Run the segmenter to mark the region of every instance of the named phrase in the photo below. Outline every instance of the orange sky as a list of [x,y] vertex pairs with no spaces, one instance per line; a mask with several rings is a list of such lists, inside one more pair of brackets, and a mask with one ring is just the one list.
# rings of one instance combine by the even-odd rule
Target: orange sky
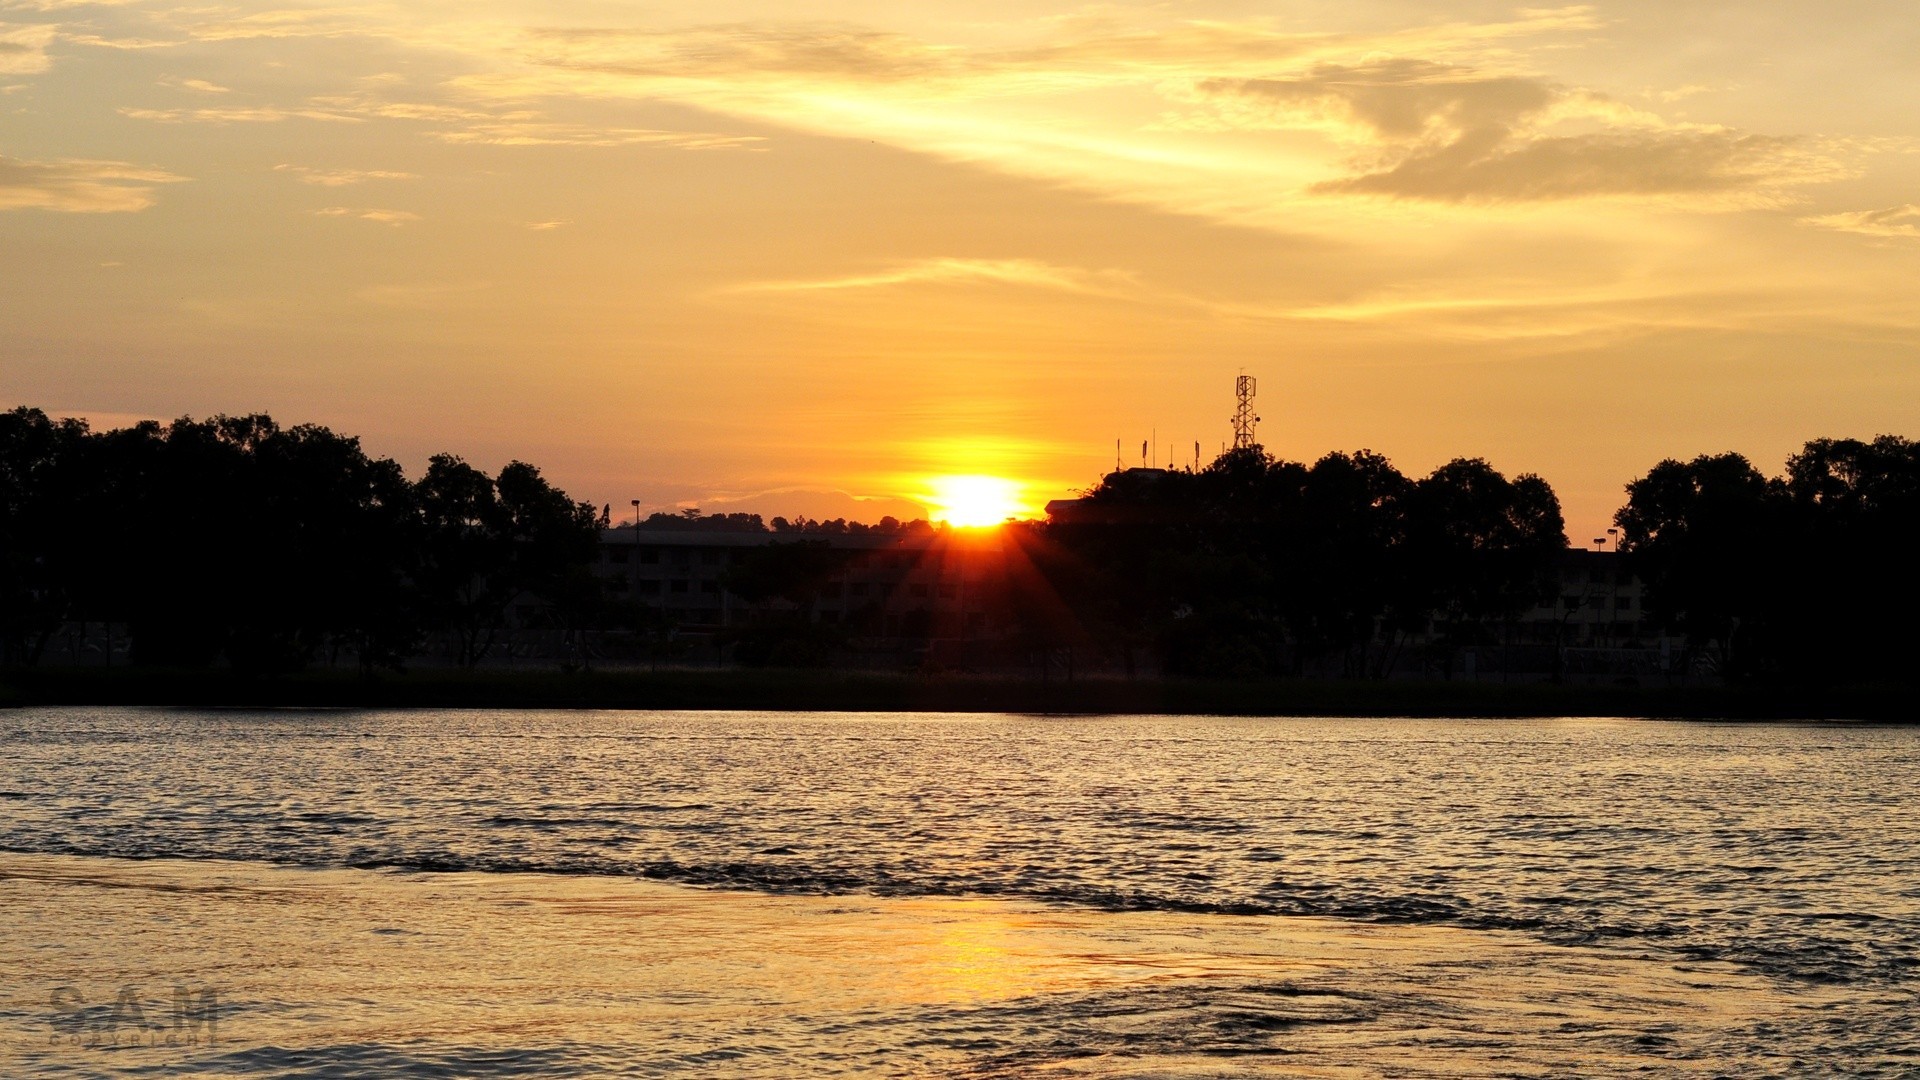
[[1904,5],[1618,3],[1556,9],[1409,2],[837,3],[388,2],[296,5],[0,0],[0,400],[105,418],[255,410],[329,424],[414,467],[443,449],[490,467],[521,456],[591,501],[875,517],[932,499],[941,474],[1006,476],[1029,508],[1092,482],[1112,463],[1114,439],[1213,453],[1227,437],[1235,373],[1261,378],[1262,442],[1286,458],[1373,447],[1416,475],[1457,454],[1547,476],[1561,494],[1575,541],[1601,534],[1626,482],[1661,457],[1737,448],[1770,470],[1807,437],[1920,432],[1920,61],[1920,23]]

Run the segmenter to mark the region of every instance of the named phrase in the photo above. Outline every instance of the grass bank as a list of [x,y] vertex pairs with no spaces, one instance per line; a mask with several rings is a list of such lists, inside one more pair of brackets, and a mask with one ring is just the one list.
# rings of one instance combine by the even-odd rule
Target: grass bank
[[1219,715],[1481,717],[1602,716],[1732,719],[1834,719],[1907,722],[1920,718],[1920,694],[1900,687],[1851,687],[1816,691],[1717,687],[1631,687],[1449,682],[1230,681],[1085,679],[1069,682],[986,676],[921,676],[852,672],[771,670],[561,671],[424,669],[365,678],[350,672],[314,671],[273,678],[244,678],[225,671],[37,668],[0,673],[0,705],[147,705],[245,707],[446,708],[555,708],[1215,714]]

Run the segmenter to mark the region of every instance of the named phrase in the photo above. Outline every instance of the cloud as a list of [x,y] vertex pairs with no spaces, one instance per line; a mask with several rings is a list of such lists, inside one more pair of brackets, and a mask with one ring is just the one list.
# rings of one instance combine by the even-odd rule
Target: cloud
[[421,220],[420,215],[408,211],[372,208],[368,209],[334,206],[311,211],[317,216],[336,217],[347,217],[374,222],[396,227]]
[[1668,104],[1675,103],[1700,94],[1712,93],[1731,88],[1692,84],[1669,89],[1657,90],[1650,89],[1641,92],[1643,96]]
[[[525,103],[587,98],[672,101],[839,137],[863,138],[1234,224],[1309,229],[1299,207],[1330,215],[1376,213],[1352,196],[1426,203],[1526,203],[1602,198],[1717,210],[1788,203],[1799,186],[1847,176],[1858,147],[1675,121],[1608,95],[1554,81],[1531,70],[1520,50],[1574,43],[1605,25],[1591,8],[1524,9],[1503,21],[1434,23],[1395,31],[1304,33],[1270,20],[1176,21],[1150,15],[1116,31],[1117,19],[1040,20],[1051,36],[1016,46],[955,45],[839,23],[733,24],[657,29],[546,28],[502,36],[502,48],[518,62],[456,77],[446,87],[477,100]],[[477,130],[453,137],[480,141],[494,136]]]
[[186,179],[157,169],[145,168],[122,162],[90,160],[28,161],[0,157],[0,210],[33,209],[78,213],[137,212],[154,204],[153,185],[180,181]]
[[1110,294],[1131,283],[1131,277],[1116,271],[1093,272],[1025,259],[998,260],[943,257],[911,261],[877,273],[832,278],[754,283],[735,287],[734,292],[795,292],[870,288],[917,284],[964,285],[990,284],[1041,288],[1086,294]]
[[961,51],[933,45],[902,35],[843,25],[739,23],[657,31],[585,29],[542,29],[529,32],[528,59],[538,64],[641,76],[704,78],[749,74],[765,77],[799,75],[887,81],[958,73],[969,65]]
[[1498,128],[1468,133],[1443,146],[1410,154],[1383,170],[1313,185],[1316,192],[1365,194],[1456,202],[1553,200],[1601,196],[1723,196],[1721,204],[1732,207],[1776,204],[1785,187],[1839,178],[1848,174],[1838,162],[1797,139],[1724,131],[1616,132],[1523,139]]
[[282,164],[274,167],[276,171],[291,173],[303,183],[331,187],[344,186],[379,180],[392,180],[401,181],[418,179],[418,174],[408,172],[387,170],[319,169],[289,164]]
[[1920,239],[1920,204],[1905,204],[1884,209],[1844,212],[1800,219],[1804,224],[1874,237]]
[[526,229],[537,231],[548,231],[558,229],[573,223],[569,220],[560,219],[525,223]]
[[620,128],[549,121],[526,115],[510,115],[430,132],[431,137],[447,143],[504,146],[552,146],[607,147],[646,145],[688,150],[759,149],[764,137],[638,128]]
[[1508,127],[1551,106],[1563,92],[1543,80],[1518,76],[1482,75],[1461,67],[1412,58],[1391,58],[1360,65],[1320,64],[1292,76],[1249,79],[1208,79],[1197,84],[1199,94],[1227,107],[1218,118],[1222,128],[1319,129],[1352,141],[1378,142],[1457,138],[1460,134],[1493,126]]
[[1848,173],[1826,149],[1806,141],[1700,125],[1674,124],[1606,97],[1531,76],[1483,72],[1464,66],[1403,57],[1379,59],[1358,65],[1320,64],[1288,77],[1203,81],[1195,89],[1217,108],[1210,121],[1220,128],[1315,129],[1362,150],[1353,175],[1319,181],[1308,189],[1317,194],[1358,194],[1451,202],[1543,201],[1596,197],[1713,196],[1732,206],[1774,203],[1786,187],[1837,178]]
[[1286,31],[1267,21],[1184,20],[1117,29],[1101,19],[1058,21],[1067,32],[1055,40],[1018,47],[984,48],[937,44],[907,35],[841,23],[819,22],[713,24],[665,29],[545,28],[528,30],[519,53],[525,62],[538,66],[649,79],[724,80],[735,83],[850,82],[868,84],[952,84],[949,89],[971,88],[989,96],[1012,90],[1122,83],[1167,77],[1192,77],[1197,71],[1261,73],[1332,52],[1356,53],[1370,50],[1480,52],[1513,37],[1592,29],[1600,25],[1588,7],[1522,10],[1515,18],[1500,22],[1442,24],[1380,36]]
[[650,145],[689,150],[759,149],[764,137],[710,132],[603,126],[554,120],[541,111],[519,108],[492,108],[434,102],[385,100],[365,92],[357,94],[315,96],[298,110],[263,110],[260,115],[224,115],[224,110],[121,110],[129,115],[165,121],[279,120],[294,117],[360,122],[395,120],[431,125],[424,134],[439,141],[459,145],[608,147]]
[[[277,123],[297,119],[344,123],[407,121],[432,125],[424,134],[442,142],[465,145],[609,147],[648,145],[689,150],[760,149],[765,137],[711,132],[604,126],[554,120],[538,110],[434,102],[385,100],[368,92],[343,95],[318,95],[294,105],[176,108],[121,107],[118,112],[132,119],[171,124]],[[412,174],[308,170],[285,166],[290,171],[303,171],[307,183],[338,185],[373,179],[412,179]]]
[[1786,203],[1797,187],[1850,174],[1838,144],[1675,122],[1599,93],[1555,82],[1529,70],[1519,50],[1570,44],[1604,26],[1590,7],[1523,9],[1508,18],[1360,32],[1306,32],[1273,20],[1210,21],[1092,14],[1026,23],[1032,36],[991,45],[955,43],[848,23],[758,21],[659,28],[534,26],[505,21],[454,22],[391,7],[259,11],[238,16],[223,9],[176,9],[155,18],[181,41],[351,34],[461,56],[458,73],[429,84],[392,74],[346,82],[334,93],[247,108],[125,108],[128,117],[163,123],[410,122],[436,142],[468,146],[762,150],[771,144],[762,136],[599,123],[573,108],[590,101],[668,102],[821,134],[863,139],[1234,224],[1305,232],[1342,216],[1379,214],[1378,202],[1513,204],[1604,198],[1723,208]]
[[203,93],[218,94],[223,94],[232,92],[230,88],[205,80],[194,78],[177,78],[169,76],[159,80],[161,85],[172,86]]
[[142,2],[142,0],[7,0],[0,7],[44,13],[86,7],[112,7],[123,6]]
[[0,23],[0,75],[39,74],[49,69],[51,63],[46,51],[57,30],[53,25],[13,25]]
[[304,119],[332,122],[359,122],[360,118],[334,111],[302,107],[286,108],[270,106],[177,109],[157,109],[122,107],[117,111],[128,118],[160,123],[202,123],[223,125],[233,123],[275,123],[293,119]]

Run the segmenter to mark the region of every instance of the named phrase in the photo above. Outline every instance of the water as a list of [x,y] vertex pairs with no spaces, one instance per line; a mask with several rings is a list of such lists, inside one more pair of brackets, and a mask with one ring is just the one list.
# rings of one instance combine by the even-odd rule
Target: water
[[[1919,1075],[1920,729],[1825,725],[640,713],[286,712],[28,710],[0,716],[0,875],[12,892],[0,925],[0,958],[26,974],[8,1018],[22,1033],[47,1022],[43,991],[59,979],[193,978],[193,964],[140,961],[139,939],[159,924],[223,978],[236,1050],[34,1050],[13,1071],[76,1075],[208,1070],[227,1075],[665,1075],[702,1066],[672,1048],[723,1049],[726,1074],[991,1073],[1390,1075],[1613,1073]],[[514,964],[389,956],[403,934],[369,936],[410,912],[416,934],[445,936],[455,915],[474,949]],[[322,940],[341,970],[296,995],[249,982],[249,962],[292,963]],[[652,1036],[588,1010],[573,972],[616,952],[629,962],[595,991],[644,1017]],[[404,982],[418,1012],[405,1037],[368,1035],[365,1015],[394,1010]],[[961,980],[940,941],[954,934],[987,940]],[[496,989],[484,1002],[432,990],[454,978]],[[699,932],[633,935],[637,913]],[[234,897],[276,897],[276,916]]]

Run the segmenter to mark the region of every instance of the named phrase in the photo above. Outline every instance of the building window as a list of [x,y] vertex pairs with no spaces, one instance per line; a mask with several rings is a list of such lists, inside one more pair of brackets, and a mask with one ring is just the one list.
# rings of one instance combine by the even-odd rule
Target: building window
[[644,595],[658,595],[661,591],[661,581],[654,579],[643,579],[638,584],[638,592]]
[[958,593],[957,583],[952,582],[941,582],[938,586],[938,594],[941,598],[950,599],[957,597]]
[[688,581],[682,579],[671,581],[669,585],[669,592],[677,594],[683,594],[689,591]]
[[660,560],[660,551],[658,547],[649,545],[640,548],[640,556],[639,560],[641,564],[658,564]]
[[928,596],[928,586],[924,583],[912,583],[909,587],[909,595],[916,598],[924,598]]
[[626,577],[608,579],[606,586],[609,592],[616,593],[625,593],[629,591],[630,583]]
[[607,549],[612,563],[627,564],[630,559],[631,552],[628,547],[621,545]]
[[717,549],[708,548],[701,552],[701,561],[703,565],[719,565],[722,561],[724,553]]
[[717,580],[702,580],[700,583],[700,590],[703,594],[716,595],[720,592]]
[[849,587],[850,595],[854,597],[866,597],[869,592],[869,583],[865,582],[854,582]]

